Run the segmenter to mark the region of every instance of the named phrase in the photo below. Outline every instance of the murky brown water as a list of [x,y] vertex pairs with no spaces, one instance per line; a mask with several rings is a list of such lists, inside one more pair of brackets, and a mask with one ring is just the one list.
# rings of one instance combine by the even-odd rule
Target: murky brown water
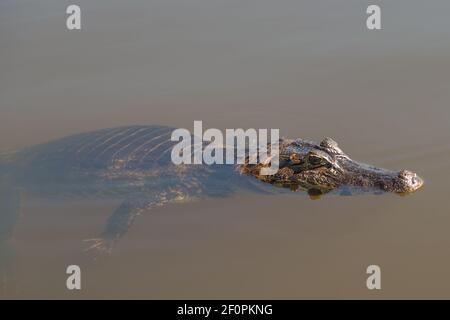
[[[353,159],[392,169],[409,168],[425,178],[425,187],[407,198],[393,195],[344,197],[326,196],[315,202],[304,196],[277,196],[237,195],[232,198],[166,206],[141,216],[108,260],[93,263],[83,252],[84,240],[100,233],[105,220],[119,202],[50,202],[27,196],[13,237],[15,289],[6,297],[39,298],[450,298],[450,248],[448,186],[450,178],[450,3],[446,1],[397,1],[382,6],[382,31],[370,32],[365,29],[365,9],[370,1],[208,1],[203,0],[135,1],[77,1],[82,10],[82,31],[65,30],[65,5],[57,1],[2,1],[0,5],[0,150],[15,149],[77,132],[128,124],[164,124],[191,128],[194,120],[203,120],[205,127],[232,128],[242,127],[279,128],[284,136],[319,140],[325,136],[333,136]],[[82,266],[83,290],[75,293],[65,289],[65,267],[74,263]],[[382,268],[382,291],[366,290],[366,266],[377,263]]]

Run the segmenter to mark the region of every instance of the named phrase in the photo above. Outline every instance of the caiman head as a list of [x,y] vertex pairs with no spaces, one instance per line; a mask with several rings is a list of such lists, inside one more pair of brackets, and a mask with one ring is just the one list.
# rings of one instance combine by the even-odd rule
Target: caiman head
[[267,176],[258,174],[264,165],[259,164],[255,165],[246,164],[241,167],[241,171],[248,173],[263,181],[293,189],[302,188],[319,194],[328,192],[334,189],[347,186],[368,190],[391,192],[402,194],[406,194],[414,192],[422,186],[423,180],[416,174],[407,170],[393,171],[379,168],[354,161],[341,150],[336,142],[330,138],[326,138],[319,144],[299,139],[295,140],[280,140],[279,151],[279,169],[276,174]]

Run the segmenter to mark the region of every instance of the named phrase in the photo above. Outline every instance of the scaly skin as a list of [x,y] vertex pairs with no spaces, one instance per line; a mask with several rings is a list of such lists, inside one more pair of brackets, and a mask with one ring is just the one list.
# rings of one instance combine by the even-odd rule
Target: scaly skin
[[326,138],[319,144],[299,139],[295,140],[280,140],[280,148],[279,152],[280,162],[280,169],[275,175],[269,176],[260,175],[260,169],[265,166],[261,164],[252,165],[247,162],[239,167],[240,171],[251,175],[262,181],[295,189],[299,187],[309,190],[316,190],[325,193],[337,188],[346,186],[351,187],[356,187],[367,190],[377,190],[402,194],[414,192],[422,186],[423,180],[414,173],[406,170],[394,171],[378,168],[357,162],[351,159],[340,149],[335,141],[330,138]]
[[293,190],[306,189],[312,198],[342,187],[354,187],[364,190],[409,193],[419,189],[423,182],[416,174],[405,170],[397,172],[377,168],[355,162],[342,151],[332,139],[326,138],[319,144],[302,140],[281,140],[279,149],[280,169],[276,174],[269,176],[260,176],[260,170],[265,164],[221,165],[174,165],[171,160],[171,151],[176,142],[169,141],[173,128],[158,126],[129,126],[95,131],[71,136],[0,156],[0,198],[9,200],[0,202],[0,218],[8,218],[0,232],[0,239],[7,237],[13,228],[19,212],[20,194],[24,193],[42,197],[112,198],[122,200],[122,204],[111,215],[100,237],[95,238],[91,248],[110,253],[113,246],[126,232],[140,213],[165,204],[207,197],[225,197],[240,190],[263,193],[289,192],[283,188],[274,188],[273,185],[279,185]]

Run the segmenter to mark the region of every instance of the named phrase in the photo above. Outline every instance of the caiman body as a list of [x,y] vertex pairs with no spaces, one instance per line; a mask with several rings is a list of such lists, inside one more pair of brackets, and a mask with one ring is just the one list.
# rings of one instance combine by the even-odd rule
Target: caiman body
[[[408,193],[417,190],[422,184],[422,180],[415,174],[407,170],[390,171],[358,163],[349,158],[330,137],[318,143],[301,140],[281,139],[279,147],[280,168],[276,174],[268,176],[260,175],[262,164],[219,165],[174,165],[171,160],[171,150],[176,143],[170,139],[173,128],[161,126],[129,126],[78,134],[2,156],[0,167],[1,180],[0,188],[3,198],[19,199],[5,194],[14,194],[14,190],[21,190],[39,196],[51,197],[112,198],[123,201],[108,220],[105,229],[100,238],[95,239],[92,248],[109,249],[129,228],[137,215],[146,210],[172,202],[209,197],[224,197],[241,190],[269,193],[286,192],[303,189],[311,195],[323,194],[331,191],[352,188],[382,192]],[[1,215],[6,215],[9,209],[18,205],[0,205]]]

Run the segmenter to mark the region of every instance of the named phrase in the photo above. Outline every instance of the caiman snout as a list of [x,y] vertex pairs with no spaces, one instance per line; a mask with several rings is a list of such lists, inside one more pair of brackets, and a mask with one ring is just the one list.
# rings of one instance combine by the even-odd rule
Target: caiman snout
[[410,193],[415,191],[420,188],[423,184],[423,181],[417,174],[407,170],[402,170],[398,173],[399,183],[399,188],[398,193]]

